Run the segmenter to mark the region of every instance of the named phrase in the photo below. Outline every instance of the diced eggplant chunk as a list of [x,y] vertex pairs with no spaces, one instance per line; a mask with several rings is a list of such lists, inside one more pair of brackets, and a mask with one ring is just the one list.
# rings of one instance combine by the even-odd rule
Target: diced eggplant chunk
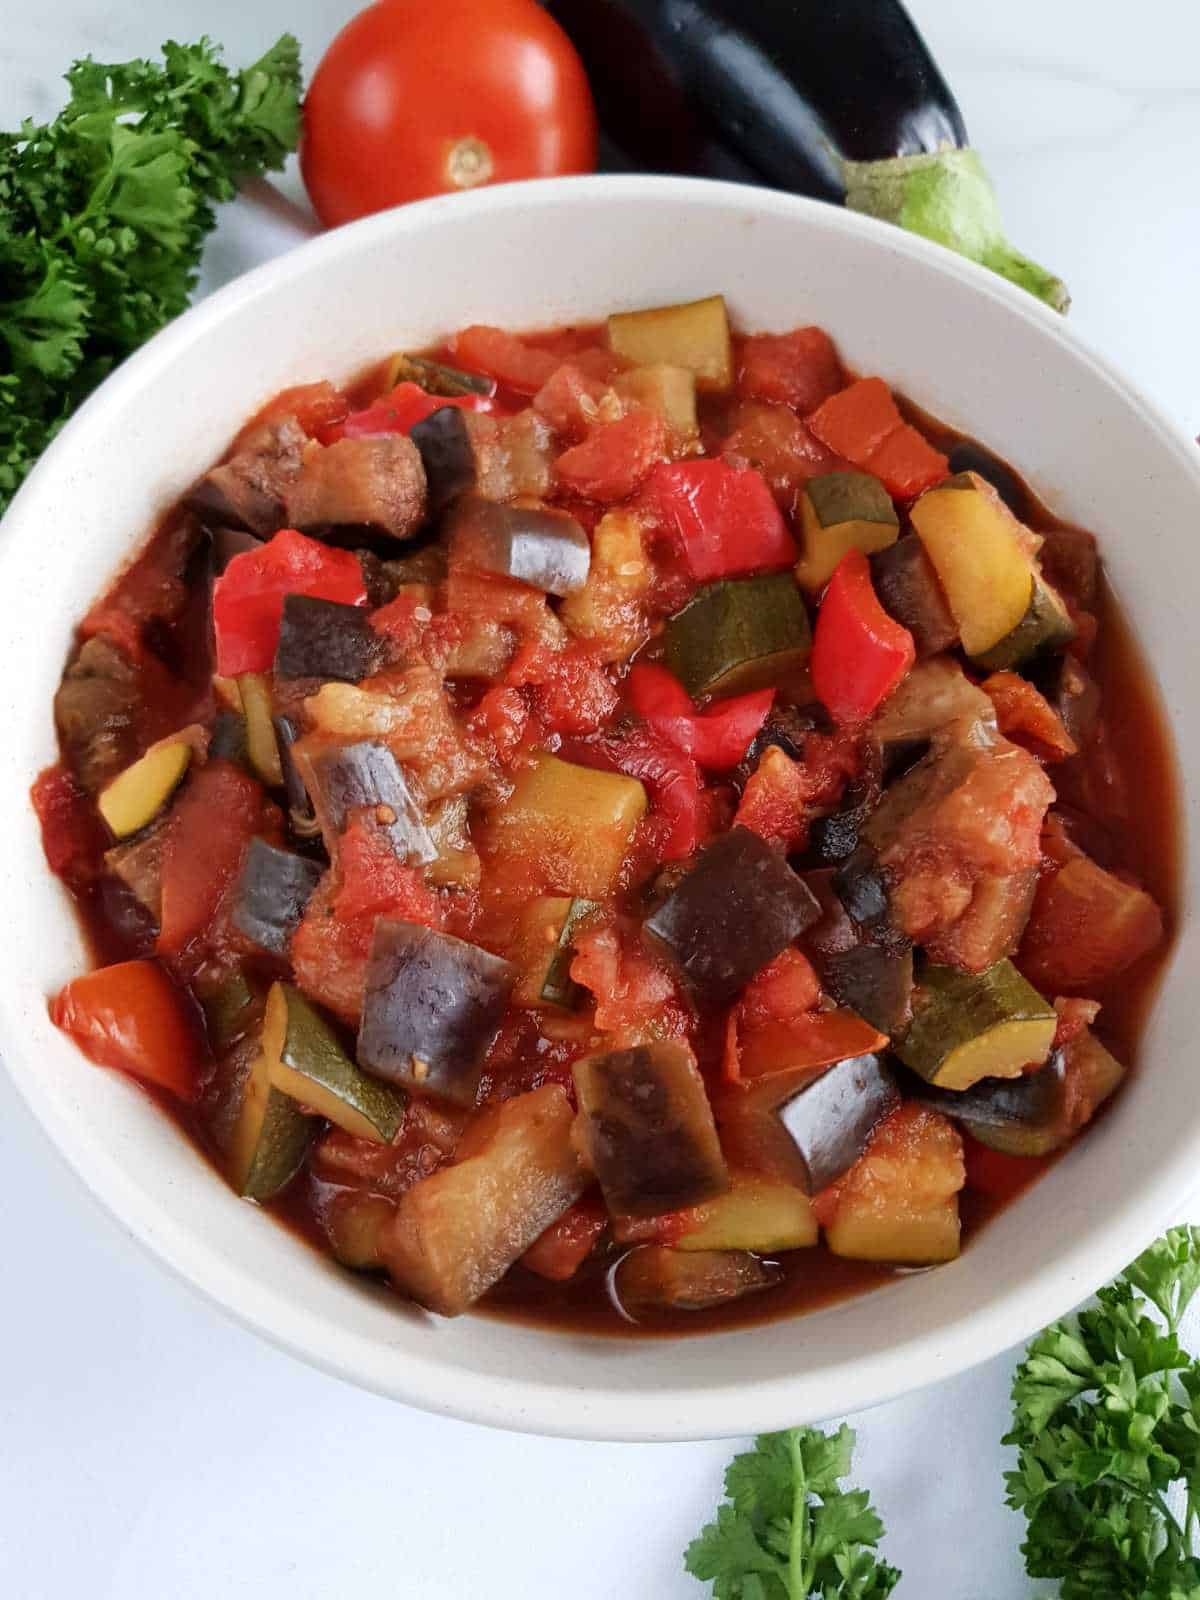
[[664,948],[699,998],[715,1006],[730,1002],[750,978],[818,920],[821,911],[809,889],[780,856],[755,833],[739,825],[718,838],[703,850],[688,873],[645,923],[645,928]]
[[864,1155],[841,1181],[835,1214],[825,1227],[827,1247],[837,1256],[910,1265],[929,1265],[955,1258],[959,1252],[960,1224],[957,1198],[965,1179],[961,1138],[948,1120],[925,1107],[905,1103],[877,1128]]
[[1058,716],[1068,736],[1082,749],[1096,724],[1101,709],[1101,692],[1098,684],[1082,663],[1073,655],[1064,654],[1050,657],[1031,674],[1037,686]]
[[363,741],[351,744],[313,742],[306,738],[293,746],[292,753],[314,807],[329,854],[335,856],[338,839],[355,811],[369,807],[386,833],[399,859],[420,866],[434,860],[438,852],[402,771],[390,749],[380,741]]
[[408,435],[420,453],[426,476],[429,512],[433,516],[474,486],[476,478],[476,460],[471,438],[461,408],[445,406],[413,426]]
[[862,942],[863,935],[850,917],[832,882],[836,875],[833,869],[821,868],[804,872],[803,878],[813,895],[820,909],[820,918],[805,933],[801,942],[802,949],[815,961],[819,972],[823,960],[829,956],[852,949]]
[[244,767],[248,767],[249,759],[246,718],[239,712],[223,708],[216,716],[210,738],[208,755],[210,760],[225,760]]
[[275,716],[273,722],[288,808],[289,827],[296,836],[303,839],[315,838],[321,831],[312,802],[292,754],[292,748],[301,736],[294,718],[283,716]]
[[925,965],[919,974],[920,990],[911,1026],[895,1048],[902,1060],[928,1081],[953,1090],[965,1090],[981,1078],[1018,1076],[1029,1066],[1043,1062],[1049,1054],[1057,1027],[1056,1012],[1006,958],[980,974],[964,973],[947,966]]
[[300,476],[286,490],[287,523],[303,531],[322,533],[332,529],[368,529],[397,542],[412,537],[424,519],[426,510],[426,474],[417,447],[403,434],[385,434],[341,439],[324,448],[306,452]]
[[924,947],[931,961],[979,974],[1016,950],[1028,921],[1039,877],[1038,868],[1032,867],[1014,873],[984,875],[974,884],[970,903],[962,915],[949,929],[925,939]]
[[916,665],[884,703],[872,720],[868,730],[870,740],[879,746],[884,764],[889,764],[896,745],[908,750],[916,742],[926,742],[955,725],[982,723],[994,729],[996,720],[994,705],[988,695],[967,678],[961,666],[950,657],[939,656]]
[[886,880],[875,851],[870,844],[864,843],[833,873],[832,887],[846,912],[860,927],[872,928],[887,922],[889,907]]
[[779,1269],[745,1251],[727,1250],[681,1251],[658,1245],[646,1245],[633,1249],[619,1264],[613,1278],[613,1292],[619,1308],[634,1322],[647,1313],[705,1310],[771,1287],[779,1278]]
[[236,891],[232,916],[233,924],[253,942],[277,955],[286,956],[294,933],[322,875],[323,868],[314,861],[276,848],[260,838],[254,838],[247,849]]
[[973,1111],[962,1119],[977,1141],[1008,1154],[1030,1156],[1044,1155],[1060,1147],[1089,1122],[1101,1105],[1114,1093],[1124,1079],[1125,1069],[1088,1028],[1061,1048],[1041,1070],[1008,1086],[1002,1079],[995,1088],[1017,1087],[1049,1074],[1039,1116],[1029,1104],[1018,1108],[1025,1114],[1005,1119],[995,1116],[976,1117]]
[[1096,537],[1085,530],[1059,526],[1045,532],[1039,556],[1042,569],[1047,579],[1060,591],[1066,594],[1082,609],[1092,611],[1097,601],[1100,569]]
[[396,1283],[422,1305],[445,1316],[459,1315],[489,1290],[551,1224],[576,1201],[587,1183],[571,1140],[572,1110],[565,1091],[558,1085],[547,1085],[501,1104],[490,1122],[489,1135],[477,1150],[411,1187],[401,1198],[394,1223],[381,1235],[380,1251]]
[[903,1032],[911,1016],[913,981],[912,949],[897,951],[874,944],[861,944],[849,950],[825,957],[821,965],[821,977],[824,986],[840,1004],[848,1006],[881,1032],[891,1037]]
[[688,1047],[669,1041],[591,1056],[576,1062],[573,1069],[580,1110],[579,1138],[612,1214],[647,1217],[699,1203],[727,1189],[728,1177],[704,1083]]
[[142,705],[141,682],[137,669],[114,643],[100,633],[86,641],[64,673],[54,700],[55,721],[64,752],[84,788],[93,793],[137,755],[137,717]]
[[474,498],[461,504],[452,516],[448,534],[453,558],[459,564],[519,580],[548,593],[563,597],[582,588],[588,579],[591,542],[579,522],[565,512],[500,504]]
[[235,557],[261,547],[263,541],[256,535],[242,529],[225,526],[210,528],[210,562],[213,575],[220,576]]
[[688,1209],[649,1218],[616,1218],[613,1222],[614,1238],[620,1243],[662,1243],[683,1251],[712,1250],[750,1250],[761,1254],[810,1247],[818,1242],[818,1226],[806,1193],[797,1184],[754,1172],[730,1172],[730,1187],[725,1193]]
[[474,1104],[486,1052],[501,1020],[516,974],[511,964],[473,945],[415,923],[381,918],[376,924],[368,963],[358,1044],[358,1060],[368,1070],[385,1080],[468,1107]]
[[840,1178],[862,1155],[876,1126],[899,1104],[899,1096],[889,1070],[877,1054],[868,1054],[841,1061],[820,1074],[809,1086],[780,1105],[777,1114],[781,1127],[795,1146],[804,1174],[802,1185],[808,1194],[815,1194]]
[[293,418],[258,429],[237,454],[202,477],[189,492],[185,502],[207,526],[222,526],[266,535],[274,532],[284,525],[284,500],[288,487],[297,476],[308,437]]
[[104,854],[105,869],[122,881],[153,919],[158,922],[161,915],[161,864],[165,828],[158,826],[136,839],[117,845]]
[[375,672],[383,660],[383,639],[371,626],[367,612],[361,607],[295,594],[285,596],[274,666],[277,677],[291,679],[310,677],[356,683]]
[[974,472],[991,484],[1016,518],[1024,519],[1032,509],[1029,493],[1016,473],[1001,459],[975,441],[961,440],[951,449],[948,458],[950,475]]
[[325,1118],[355,1137],[386,1144],[396,1135],[404,1120],[405,1098],[400,1091],[365,1074],[345,1053],[329,1025],[294,985],[275,983],[268,995],[262,1037],[271,1085],[292,1098],[299,1105]]
[[848,859],[858,847],[863,827],[878,802],[881,789],[877,770],[861,781],[850,786],[841,807],[829,815],[815,820],[810,829],[808,848],[805,854],[805,864],[811,867],[838,864]]
[[935,570],[920,540],[914,536],[907,536],[883,550],[878,551],[869,557],[872,582],[878,598],[886,611],[912,634],[918,658],[925,658],[952,648],[958,641],[959,631]]

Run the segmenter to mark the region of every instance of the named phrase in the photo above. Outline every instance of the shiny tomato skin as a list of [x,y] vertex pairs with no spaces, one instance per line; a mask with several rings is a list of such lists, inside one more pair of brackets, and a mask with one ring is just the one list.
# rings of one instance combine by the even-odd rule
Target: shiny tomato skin
[[69,982],[51,1004],[52,1021],[73,1038],[89,1059],[166,1089],[186,1101],[195,1097],[201,1053],[200,1032],[193,1005],[154,960],[139,959],[92,971]]
[[305,184],[321,222],[330,227],[403,203],[484,183],[592,171],[596,162],[596,117],[586,74],[565,32],[534,0],[380,0],[353,19],[333,41],[314,74],[306,96],[300,158]]

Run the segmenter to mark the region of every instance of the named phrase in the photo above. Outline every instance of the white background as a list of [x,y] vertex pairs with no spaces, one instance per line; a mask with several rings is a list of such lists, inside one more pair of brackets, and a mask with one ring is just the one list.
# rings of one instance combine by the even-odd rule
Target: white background
[[[64,1169],[0,1073],[0,1593],[12,1600],[182,1600],[488,1596],[488,1600],[702,1600],[706,1591],[682,1574],[680,1551],[715,1506],[730,1445],[613,1446],[524,1439],[433,1418],[357,1392],[297,1364],[230,1324],[142,1256]],[[1071,318],[1195,432],[1200,428],[1200,8],[1184,0],[1009,0],[1001,7],[954,0],[912,0],[911,7],[953,86],[999,188],[1012,240],[1065,276],[1076,296]],[[1031,1592],[1017,1553],[1022,1524],[1002,1507],[1007,1390],[1014,1357],[1005,1357],[936,1390],[853,1419],[860,1435],[857,1476],[870,1486],[888,1524],[887,1555],[906,1572],[899,1595],[964,1600],[1024,1600]],[[75,54],[117,60],[205,32],[222,41],[232,62],[250,61],[285,27],[298,33],[310,68],[357,0],[50,0],[34,6],[7,0],[0,26],[0,127],[58,108],[60,75]],[[208,258],[206,282],[215,284],[287,244],[292,235],[243,202],[225,220]],[[804,1361],[803,1322],[796,1324],[796,1360]]]

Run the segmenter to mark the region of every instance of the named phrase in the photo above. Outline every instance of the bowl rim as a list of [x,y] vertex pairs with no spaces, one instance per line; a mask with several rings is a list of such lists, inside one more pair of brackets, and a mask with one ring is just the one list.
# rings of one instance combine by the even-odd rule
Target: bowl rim
[[[297,1305],[265,1281],[231,1264],[166,1206],[149,1206],[103,1142],[51,1098],[25,1060],[19,1034],[11,1025],[7,970],[0,966],[0,1058],[35,1121],[92,1198],[171,1273],[244,1327],[334,1377],[432,1413],[516,1431],[580,1439],[650,1442],[735,1436],[779,1427],[794,1417],[817,1418],[864,1409],[955,1375],[1025,1340],[1126,1265],[1168,1221],[1179,1215],[1198,1182],[1195,1163],[1185,1150],[1151,1172],[1136,1193],[1006,1298],[1002,1317],[993,1306],[869,1356],[848,1355],[838,1370],[838,1406],[830,1407],[830,1372],[809,1375],[801,1366],[783,1378],[713,1382],[687,1399],[587,1384],[549,1384],[470,1372],[438,1360],[437,1343],[397,1364],[390,1348]],[[865,238],[994,300],[1071,352],[1140,412],[1194,483],[1200,507],[1200,453],[1185,431],[1085,338],[1027,292],[943,247],[868,217],[789,193],[709,180],[635,175],[592,175],[501,185],[397,208],[318,236],[253,269],[190,308],[117,368],[75,414],[40,459],[0,523],[0,586],[27,517],[51,479],[117,396],[135,392],[192,350],[211,328],[260,298],[273,296],[329,261],[426,229],[467,210],[496,217],[553,207],[561,201],[610,206],[656,198],[694,208],[795,218],[809,228]]]

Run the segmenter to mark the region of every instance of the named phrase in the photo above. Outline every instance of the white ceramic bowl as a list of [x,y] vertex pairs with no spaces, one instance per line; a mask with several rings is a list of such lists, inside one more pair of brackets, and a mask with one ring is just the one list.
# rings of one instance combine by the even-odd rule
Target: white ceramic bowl
[[[155,1107],[119,1075],[91,1067],[49,1023],[44,998],[83,964],[83,946],[66,897],[44,865],[27,791],[54,752],[50,703],[77,619],[172,500],[224,449],[239,423],[278,388],[307,379],[348,376],[381,351],[420,344],[474,320],[528,328],[722,291],[743,327],[783,329],[813,321],[831,330],[852,366],[883,375],[938,416],[971,432],[1017,464],[1058,510],[1098,532],[1112,578],[1152,656],[1180,749],[1200,748],[1196,604],[1200,591],[1200,454],[1148,401],[1032,298],[934,246],[834,208],[749,188],[656,178],[592,178],[498,188],[393,212],[321,238],[256,271],[184,316],[110,378],[47,453],[2,524],[0,574],[6,621],[0,641],[0,898],[8,931],[0,974],[0,1043],[8,1068],[37,1119],[92,1193],[163,1262],[251,1328],[326,1370],[419,1407],[508,1428],[593,1438],[667,1440],[743,1433],[850,1412],[962,1370],[1018,1341],[1086,1295],[1181,1211],[1200,1153],[1200,1094],[1196,1089],[1194,851],[1187,847],[1182,927],[1134,1077],[1113,1115],[974,1242],[960,1261],[798,1320],[697,1339],[634,1341],[549,1333],[474,1316],[447,1323],[415,1313],[385,1291],[357,1283],[230,1192]],[[1196,826],[1195,792],[1185,802],[1189,839]]]

